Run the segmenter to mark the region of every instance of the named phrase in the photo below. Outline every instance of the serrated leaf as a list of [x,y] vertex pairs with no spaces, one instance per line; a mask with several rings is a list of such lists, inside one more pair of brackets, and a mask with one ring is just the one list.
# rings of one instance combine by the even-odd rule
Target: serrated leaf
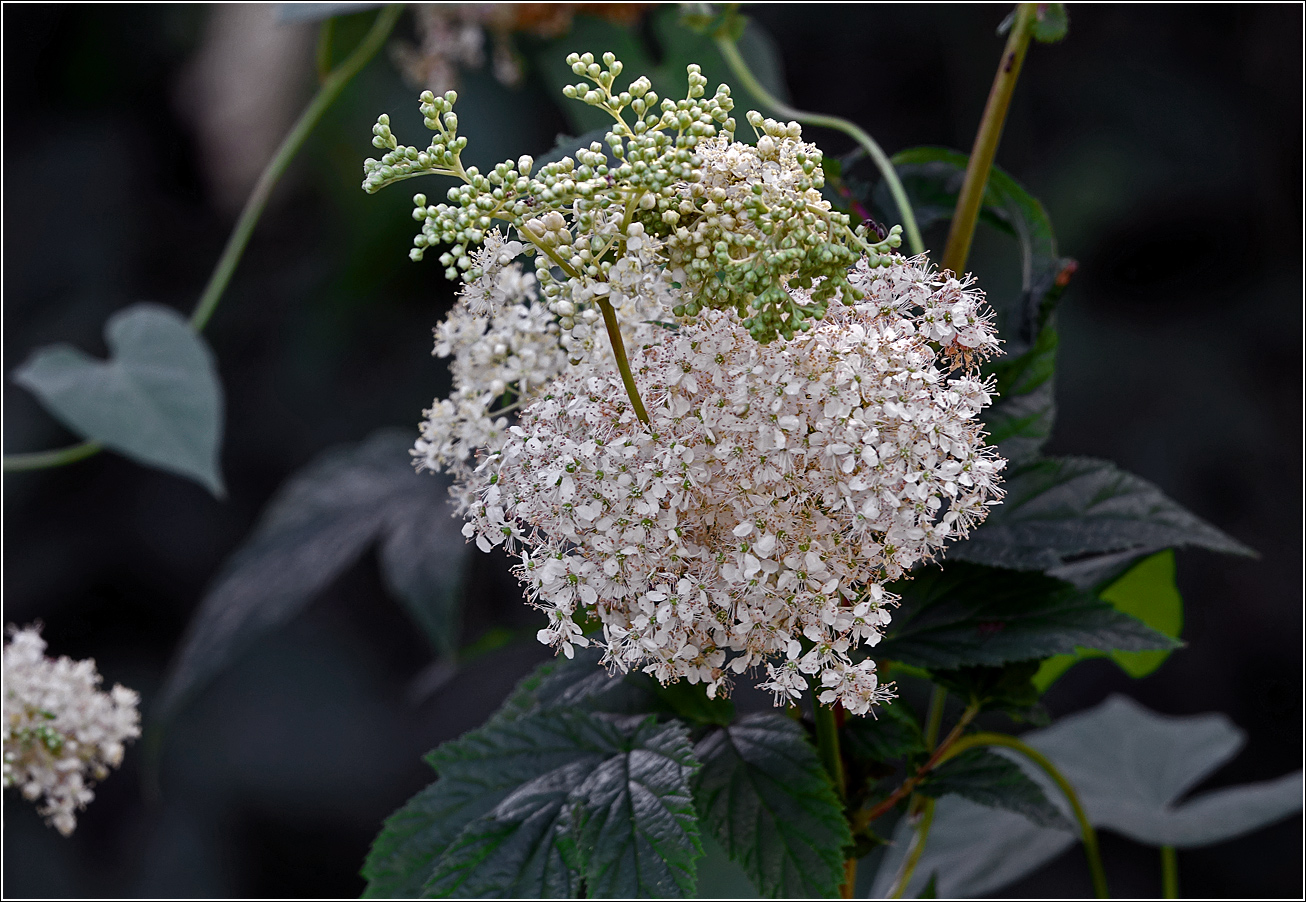
[[[1183,601],[1175,580],[1174,550],[1166,550],[1150,556],[1139,562],[1098,595],[1122,613],[1135,617],[1157,631],[1177,639],[1183,626]],[[1113,651],[1105,653],[1094,649],[1081,649],[1072,655],[1057,655],[1044,662],[1033,680],[1040,691],[1044,691],[1067,670],[1079,661],[1094,657],[1110,656],[1130,677],[1140,678],[1154,672],[1169,656],[1169,651]]]
[[734,725],[712,731],[694,749],[702,765],[694,781],[694,797],[705,826],[742,867],[764,897],[827,897],[835,894],[843,879],[844,850],[852,844],[851,834],[828,777],[803,729],[792,720],[775,712],[749,715]]
[[918,793],[937,799],[953,793],[987,807],[1001,808],[1022,815],[1038,826],[1073,832],[1075,827],[1046,796],[1042,787],[1025,774],[1017,764],[984,748],[974,748],[954,757],[932,771],[917,788]]
[[1227,553],[1252,556],[1256,553],[1175,503],[1150,482],[1123,471],[1110,462],[1081,457],[1044,458],[1018,468],[1005,476],[1003,504],[993,507],[986,521],[971,533],[970,539],[954,544],[947,552],[949,561],[960,560],[1020,570],[1046,570],[1060,566],[1069,558],[1137,549],[1194,546]]
[[[1225,841],[1262,827],[1302,809],[1302,776],[1300,771],[1270,781],[1210,791],[1181,802],[1182,795],[1235,755],[1245,738],[1222,714],[1175,717],[1160,716],[1121,696],[1113,696],[1096,708],[1064,719],[1050,727],[1025,733],[1021,739],[1047,756],[1075,788],[1091,823],[1147,844],[1193,848]],[[940,894],[953,897],[970,897],[991,893],[1037,869],[1077,841],[1070,833],[1037,827],[1022,817],[955,798],[938,801],[929,840],[908,891],[923,885],[922,872],[938,871]],[[997,752],[1018,763],[1066,815],[1070,810],[1044,773],[1014,752],[1004,749]],[[872,894],[884,894],[900,859],[907,834],[901,825],[887,859],[879,874]]]
[[645,722],[631,740],[630,750],[599,765],[572,795],[580,811],[577,846],[589,896],[612,898],[693,896],[696,888],[696,858],[702,854],[698,824],[688,780],[698,766],[684,726],[674,721],[659,727],[652,720]]
[[995,665],[1074,652],[1077,647],[1130,650],[1169,649],[1180,644],[1098,598],[1064,582],[1043,575],[949,562],[945,568],[929,566],[890,587],[902,596],[885,638],[874,650],[874,656],[926,668],[954,668],[976,665]]
[[[572,893],[578,877],[571,869],[579,866],[590,891],[634,896],[693,894],[694,860],[700,853],[687,781],[695,761],[682,725],[657,725],[652,718],[608,718],[573,709],[558,709],[511,720],[496,720],[460,741],[437,750],[430,758],[441,774],[441,782],[494,787],[481,815],[464,821],[456,837],[435,860],[424,894],[438,896],[512,896],[533,897]],[[500,794],[507,772],[515,776],[517,785]],[[608,831],[586,829],[600,820],[611,823]],[[625,811],[625,822],[612,821],[613,811]]]
[[927,751],[920,726],[907,705],[900,700],[877,705],[873,710],[873,716],[849,718],[841,730],[845,753],[855,761],[887,762]]
[[64,343],[40,348],[13,374],[14,381],[31,391],[46,409],[73,432],[141,463],[195,480],[221,498],[224,492],[219,463],[223,413],[222,391],[213,354],[206,343],[174,309],[142,302],[113,314],[104,326],[110,357],[104,362]]
[[198,608],[160,699],[158,711],[166,714],[231,661],[246,645],[294,617],[309,601],[359,558],[372,543],[380,541],[382,575],[439,650],[449,652],[456,642],[459,624],[457,594],[467,547],[448,503],[446,480],[414,473],[410,463],[411,436],[403,431],[380,431],[360,444],[331,449],[288,480],[268,504],[250,538],[229,560]]

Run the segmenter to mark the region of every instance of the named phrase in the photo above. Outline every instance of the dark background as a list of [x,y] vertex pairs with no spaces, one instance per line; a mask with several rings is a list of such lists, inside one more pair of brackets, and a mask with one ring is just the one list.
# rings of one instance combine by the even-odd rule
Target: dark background
[[[1180,552],[1188,647],[1152,676],[1133,682],[1105,661],[1080,664],[1046,698],[1055,717],[1124,691],[1164,714],[1222,711],[1248,733],[1248,748],[1206,786],[1267,779],[1301,767],[1302,8],[1298,6],[1072,6],[1069,39],[1030,50],[997,160],[1046,204],[1064,252],[1081,263],[1062,304],[1057,429],[1048,451],[1104,457],[1156,483],[1182,504],[1261,553],[1259,561]],[[436,265],[407,262],[412,226],[402,189],[367,198],[357,187],[375,113],[412,106],[412,94],[382,53],[330,112],[278,191],[206,335],[217,353],[228,405],[222,460],[230,497],[219,503],[195,485],[106,454],[60,470],[4,478],[4,622],[43,621],[52,653],[96,658],[105,677],[141,690],[147,710],[203,590],[279,483],[323,450],[388,425],[412,426],[448,380],[430,354],[430,333],[452,296]],[[481,659],[424,702],[411,701],[413,679],[430,664],[430,650],[385,592],[369,556],[288,627],[260,642],[180,716],[163,737],[157,794],[143,775],[144,747],[135,745],[66,840],[42,825],[28,803],[4,793],[4,893],[9,896],[355,896],[363,887],[356,871],[382,819],[430,778],[419,754],[479,723],[548,650],[526,641]],[[37,346],[61,340],[103,355],[102,323],[116,309],[146,299],[190,310],[235,218],[214,180],[183,77],[209,31],[207,7],[5,6],[4,11],[4,371],[7,376]],[[891,152],[922,143],[969,149],[1002,43],[993,33],[1007,6],[804,6],[753,9],[779,46],[795,104],[859,121]],[[1233,842],[1179,855],[1183,892],[1203,896],[1301,896],[1301,817]],[[475,73],[467,75],[460,120],[486,159],[546,150],[567,122],[533,83],[514,93]],[[466,643],[490,626],[532,623],[500,559],[477,555],[468,581]],[[53,448],[73,439],[6,379],[5,452]],[[1156,852],[1105,834],[1104,859],[1116,895],[1160,895]],[[1091,893],[1078,848],[1007,892],[1035,897]],[[1014,250],[982,235],[974,253],[983,288],[1010,288]],[[294,108],[311,92],[311,61],[302,54],[286,62],[300,72]],[[828,152],[849,150],[845,137],[815,133]]]

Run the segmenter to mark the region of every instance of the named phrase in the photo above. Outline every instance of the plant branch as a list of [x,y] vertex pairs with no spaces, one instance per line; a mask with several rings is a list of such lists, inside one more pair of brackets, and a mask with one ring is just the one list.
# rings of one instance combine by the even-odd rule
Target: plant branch
[[968,256],[990,171],[992,167],[1014,89],[1032,35],[1037,3],[1021,3],[1018,8],[1012,28],[982,116],[959,195],[941,265],[956,274],[961,275]]
[[897,899],[902,898],[924,850],[932,823],[936,801],[932,798],[925,798],[919,814],[920,819],[913,836],[911,846],[888,895],[889,898]]
[[856,124],[836,116],[801,111],[786,104],[769,93],[752,73],[739,51],[734,39],[723,33],[715,35],[716,45],[737,78],[755,97],[781,115],[805,124],[838,130],[852,137],[868,154],[879,169],[897,206],[910,249],[914,255],[924,253],[924,245],[907,195],[890,160],[873,138]]
[[868,824],[882,816],[894,807],[897,803],[910,794],[929,772],[949,757],[948,752],[960,739],[963,730],[978,713],[978,705],[970,705],[952,730],[915,774],[908,778],[890,795],[872,808],[864,818]]
[[[393,28],[403,7],[399,4],[385,7],[381,10],[368,33],[341,66],[324,77],[321,87],[261,174],[196,305],[188,323],[197,332],[202,331],[211,317],[240,260],[275,185],[316,124],[348,83],[378,51]],[[3,456],[4,472],[16,472],[57,467],[83,460],[101,451],[103,446],[93,440],[49,451]],[[319,66],[324,53],[329,53],[331,23],[328,19],[319,48]]]
[[946,760],[972,748],[990,746],[1010,748],[1020,753],[1044,771],[1056,784],[1068,801],[1081,830],[1081,835],[1093,882],[1095,893],[1098,898],[1108,898],[1109,894],[1095,831],[1085,812],[1073,787],[1050,760],[1040,752],[1017,738],[1009,735],[989,732],[981,732],[965,737],[956,743],[947,751],[942,760]]

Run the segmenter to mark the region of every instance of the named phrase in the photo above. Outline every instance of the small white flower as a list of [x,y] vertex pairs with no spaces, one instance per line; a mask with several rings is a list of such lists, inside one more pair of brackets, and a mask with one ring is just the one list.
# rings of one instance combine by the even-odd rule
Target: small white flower
[[26,799],[41,802],[39,812],[65,837],[77,826],[74,812],[84,807],[95,797],[90,786],[122,762],[125,742],[140,735],[137,693],[116,684],[109,694],[96,689],[100,679],[93,660],[50,659],[44,656],[46,644],[35,627],[18,630],[10,626],[11,641],[4,645],[3,758],[3,786],[18,786]]

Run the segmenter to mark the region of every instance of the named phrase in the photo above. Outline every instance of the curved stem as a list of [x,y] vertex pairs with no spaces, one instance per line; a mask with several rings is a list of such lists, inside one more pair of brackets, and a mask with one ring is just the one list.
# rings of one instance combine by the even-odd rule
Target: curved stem
[[990,746],[998,746],[1012,749],[1022,754],[1047,774],[1056,784],[1068,801],[1081,830],[1081,835],[1093,882],[1095,893],[1098,898],[1108,898],[1109,894],[1095,831],[1085,812],[1073,787],[1050,760],[1040,752],[1017,738],[1009,735],[982,731],[965,737],[955,743],[941,759],[940,763],[971,748]]
[[1163,899],[1179,899],[1178,872],[1178,866],[1176,849],[1172,846],[1162,846],[1160,849],[1162,873]]
[[805,124],[838,130],[852,137],[868,154],[879,169],[897,206],[912,254],[924,253],[924,245],[907,195],[890,160],[877,143],[868,133],[852,122],[835,116],[801,111],[786,104],[769,93],[760,83],[749,69],[734,40],[719,33],[715,39],[718,48],[736,76],[753,95],[781,115]]
[[3,472],[17,472],[49,468],[70,464],[92,456],[102,450],[102,446],[93,440],[49,451],[3,455]]
[[942,267],[960,275],[966,263],[986,187],[1016,82],[1031,38],[1037,3],[1021,3],[1019,7],[986,104],[967,167],[941,263]]
[[[368,33],[342,65],[325,77],[321,87],[265,168],[251,193],[189,320],[191,327],[197,332],[202,331],[211,317],[236,268],[273,188],[313,128],[346,85],[378,51],[393,28],[402,9],[402,4],[388,6],[381,10]],[[103,450],[98,442],[89,441],[49,451],[3,456],[3,471],[14,472],[58,467],[85,459]],[[331,24],[324,25],[323,40],[329,46]]]
[[932,691],[927,719],[927,726],[925,738],[927,748],[932,750],[937,746],[946,701],[947,691],[944,687],[935,685]]
[[247,201],[190,319],[191,326],[198,332],[203,329],[212,315],[241,257],[274,187],[316,124],[348,83],[378,51],[393,28],[403,5],[390,5],[381,10],[368,33],[345,61],[325,78],[319,90],[286,137],[261,174]]
[[934,815],[935,803],[934,798],[926,798],[921,809],[919,825],[913,835],[912,844],[888,897],[895,899],[902,898],[924,850]]

